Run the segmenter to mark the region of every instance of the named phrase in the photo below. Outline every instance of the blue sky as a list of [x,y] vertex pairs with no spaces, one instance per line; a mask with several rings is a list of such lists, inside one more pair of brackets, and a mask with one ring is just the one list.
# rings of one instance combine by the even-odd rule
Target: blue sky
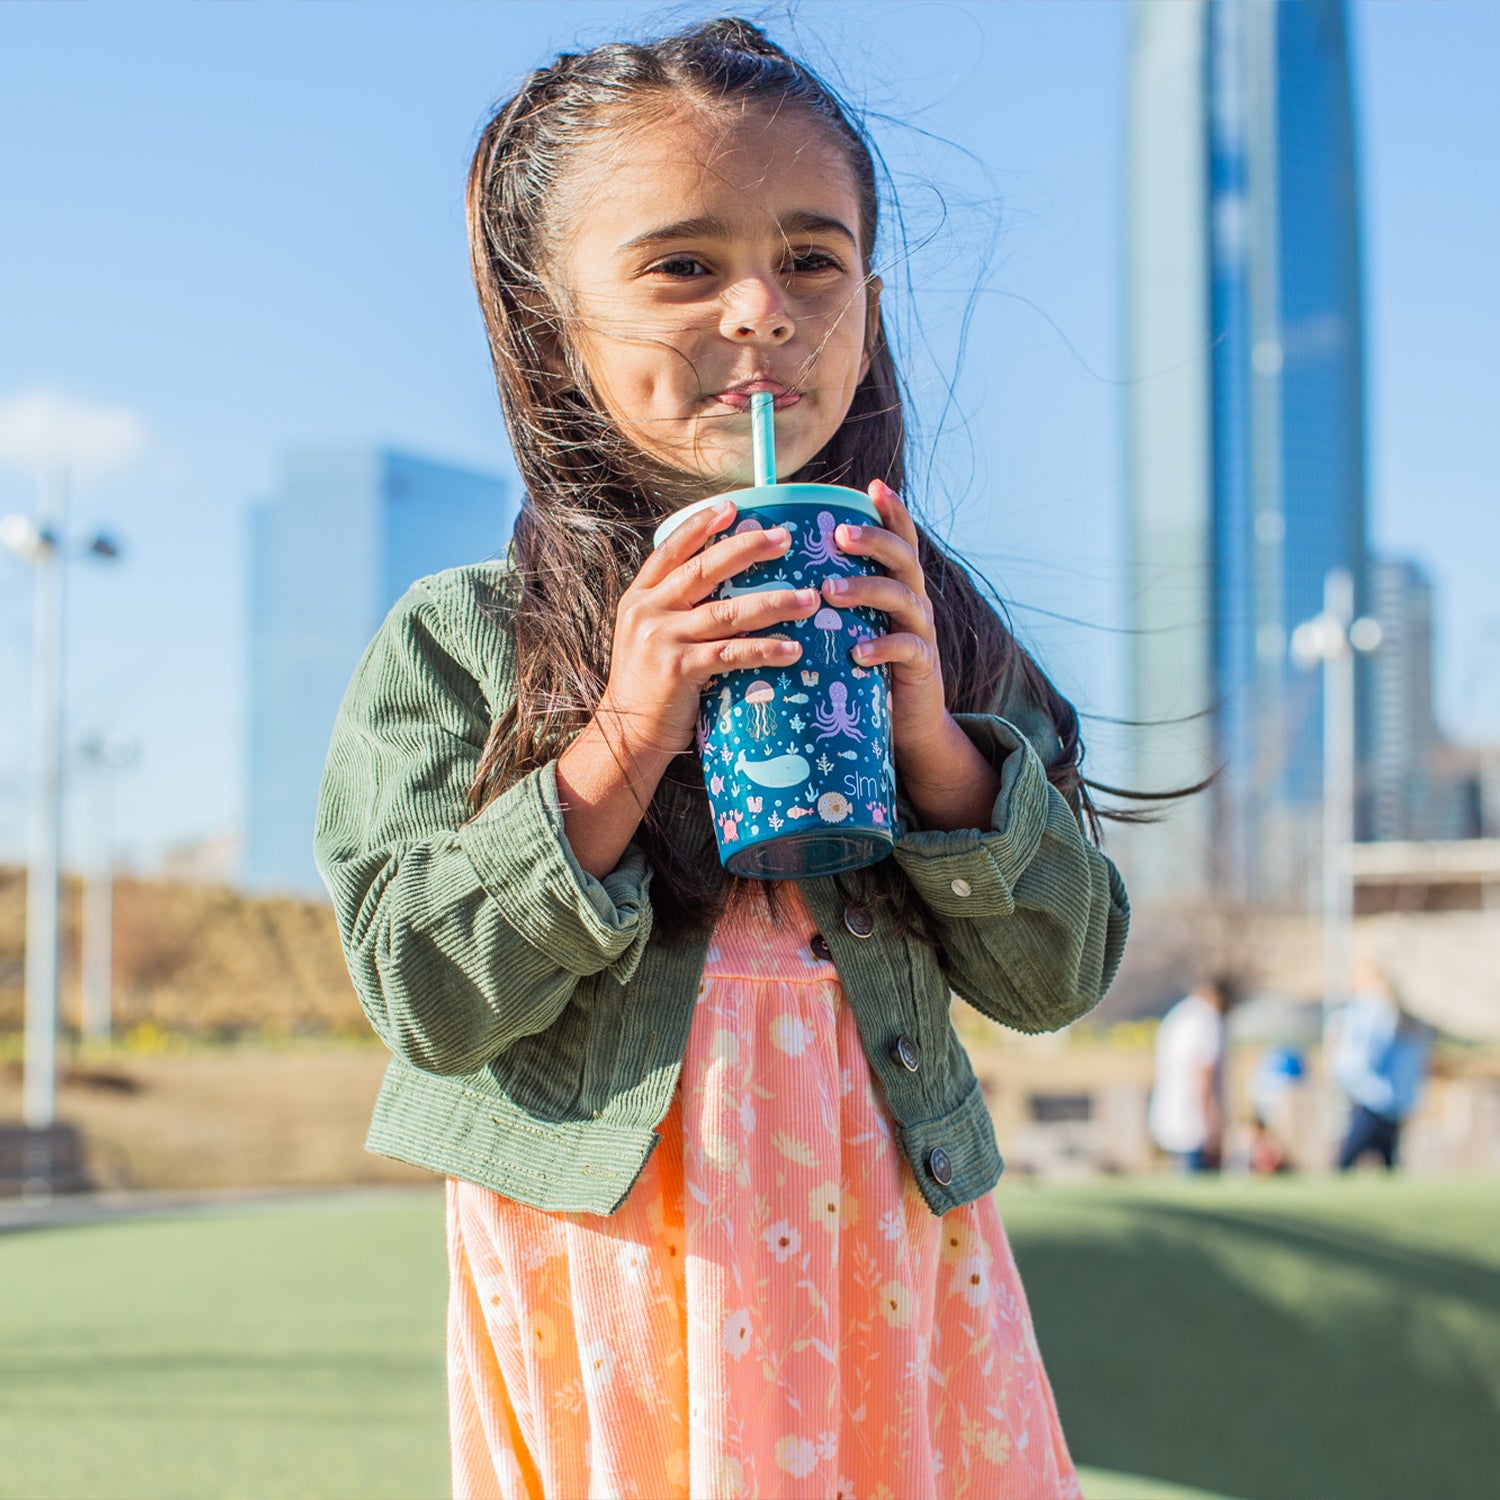
[[[509,465],[466,265],[461,200],[467,159],[488,105],[551,51],[704,13],[709,7],[513,1],[507,4],[9,4],[0,9],[0,286],[0,402],[41,387],[137,413],[148,436],[136,463],[75,493],[78,526],[109,523],[129,549],[119,565],[73,569],[69,703],[74,738],[95,727],[132,733],[143,753],[123,784],[120,839],[130,857],[150,865],[167,846],[233,829],[242,815],[245,509],[272,486],[280,453],[297,442],[384,442],[498,471]],[[874,127],[895,168],[914,232],[937,236],[910,264],[915,311],[933,355],[911,366],[920,405],[936,414],[970,287],[981,285],[953,415],[939,441],[927,510],[1018,604],[1017,621],[1085,712],[1124,712],[1120,227],[1127,5],[1112,3],[823,3],[760,12],[866,107],[894,120]],[[1352,9],[1366,235],[1372,540],[1379,550],[1417,556],[1439,585],[1439,711],[1457,739],[1500,737],[1500,614],[1492,579],[1500,547],[1500,485],[1484,417],[1496,411],[1500,308],[1493,284],[1500,206],[1481,186],[1500,115],[1490,73],[1500,52],[1500,5],[1361,0]],[[23,844],[29,602],[26,571],[0,559],[0,855]],[[0,468],[0,513],[33,508],[31,481]],[[1108,777],[1115,745],[1098,726],[1092,765]],[[913,310],[899,279],[890,299],[899,317]]]

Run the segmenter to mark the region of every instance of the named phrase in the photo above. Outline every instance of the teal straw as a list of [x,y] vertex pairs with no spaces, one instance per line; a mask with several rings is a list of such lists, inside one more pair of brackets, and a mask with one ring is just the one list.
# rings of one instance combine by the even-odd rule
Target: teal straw
[[776,459],[772,393],[765,391],[752,392],[751,405],[754,483],[757,487],[774,485],[776,481]]

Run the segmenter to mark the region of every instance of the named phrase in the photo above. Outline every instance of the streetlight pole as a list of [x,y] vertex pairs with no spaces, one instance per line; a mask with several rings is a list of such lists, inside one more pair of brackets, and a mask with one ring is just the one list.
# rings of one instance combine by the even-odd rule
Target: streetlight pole
[[1354,619],[1354,582],[1347,569],[1333,568],[1325,575],[1323,612],[1295,627],[1291,643],[1293,657],[1302,667],[1323,667],[1323,810],[1322,833],[1323,1005],[1325,1023],[1349,995],[1353,953],[1353,897],[1350,849],[1355,835],[1355,652],[1371,652],[1380,644],[1379,622],[1369,617]]
[[81,752],[93,771],[95,805],[93,867],[85,881],[83,913],[81,1031],[85,1040],[108,1043],[112,1034],[113,1000],[112,972],[113,968],[114,772],[129,765],[137,755],[134,741],[123,735],[94,735],[84,742]]
[[62,755],[64,575],[62,549],[67,507],[67,476],[62,465],[49,465],[41,471],[34,556],[34,612],[32,685],[32,752],[25,967],[25,1051],[23,1081],[23,1120],[32,1131],[48,1131],[55,1119],[59,946],[58,938]]

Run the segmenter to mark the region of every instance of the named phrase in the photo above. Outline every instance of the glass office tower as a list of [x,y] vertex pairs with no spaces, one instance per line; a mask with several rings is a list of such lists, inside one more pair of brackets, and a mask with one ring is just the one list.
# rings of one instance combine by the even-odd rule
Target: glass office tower
[[1364,601],[1365,535],[1362,348],[1354,138],[1344,6],[1337,0],[1137,0],[1132,35],[1127,239],[1128,479],[1132,542],[1133,718],[1141,721],[1133,776],[1140,787],[1182,784],[1219,771],[1213,791],[1178,807],[1153,835],[1138,840],[1131,874],[1138,894],[1165,898],[1213,890],[1225,898],[1275,902],[1298,898],[1315,874],[1323,741],[1318,678],[1292,667],[1286,646],[1294,625],[1321,610],[1323,577],[1334,565],[1349,568]]
[[516,512],[509,485],[493,477],[386,450],[308,450],[288,456],[279,491],[252,510],[249,598],[248,806],[242,880],[248,888],[310,893],[322,890],[311,852],[315,806],[332,724],[354,668],[382,619],[412,581],[429,573],[498,554],[509,538]]

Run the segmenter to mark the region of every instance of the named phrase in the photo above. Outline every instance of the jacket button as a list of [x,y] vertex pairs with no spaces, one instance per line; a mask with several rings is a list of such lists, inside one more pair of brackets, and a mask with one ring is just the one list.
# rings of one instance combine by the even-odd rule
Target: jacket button
[[950,890],[957,896],[963,898],[972,894],[972,888],[969,882],[961,878],[955,878],[951,883]]
[[932,1149],[927,1156],[927,1168],[932,1178],[941,1186],[947,1187],[952,1181],[952,1168],[951,1161],[945,1149],[939,1146]]
[[909,1072],[914,1073],[918,1071],[920,1066],[920,1048],[909,1035],[902,1033],[896,1039],[890,1049],[891,1059]]
[[810,940],[809,947],[814,957],[824,962],[830,961],[832,956],[828,943],[821,933],[815,933]]
[[874,933],[875,923],[873,913],[866,907],[859,905],[849,905],[844,912],[844,922],[847,929],[855,938],[866,939]]

